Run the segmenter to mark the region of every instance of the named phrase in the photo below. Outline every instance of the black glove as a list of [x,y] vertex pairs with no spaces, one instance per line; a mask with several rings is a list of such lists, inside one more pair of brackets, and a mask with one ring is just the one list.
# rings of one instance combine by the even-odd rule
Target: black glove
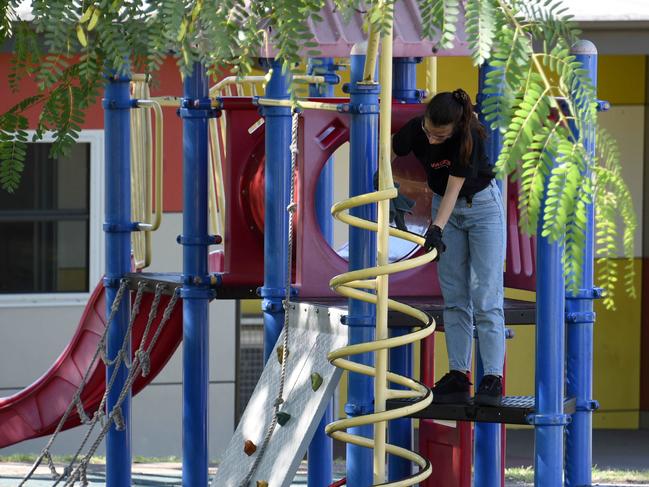
[[[391,223],[395,223],[396,228],[405,231],[409,231],[405,222],[405,213],[412,214],[412,209],[416,203],[415,201],[403,195],[398,190],[398,195],[390,200],[389,218]],[[378,190],[378,181],[379,177],[378,171],[374,173],[373,181],[375,190]],[[394,181],[394,186],[399,190],[400,184]]]
[[437,255],[435,261],[439,260],[441,254],[446,250],[446,246],[442,239],[442,230],[439,226],[435,225],[431,225],[428,229],[425,235],[425,242],[423,247],[426,252],[431,251],[434,247],[437,251]]

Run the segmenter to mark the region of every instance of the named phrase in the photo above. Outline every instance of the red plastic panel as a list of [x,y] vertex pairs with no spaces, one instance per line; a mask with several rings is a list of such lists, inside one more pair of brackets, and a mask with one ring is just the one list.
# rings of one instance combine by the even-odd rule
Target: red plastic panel
[[[473,443],[471,422],[456,422],[454,426],[438,423],[432,420],[421,420],[419,428],[419,453],[431,461],[434,474],[422,483],[422,487],[470,487]],[[434,386],[434,353],[435,333],[422,341],[421,356],[421,372],[422,382],[429,387]]]
[[[224,253],[213,253],[210,258],[211,271],[223,272],[223,285],[257,287],[263,284],[263,200],[264,125],[255,125],[261,117],[249,98],[224,98],[227,120],[227,153],[224,171],[227,210],[226,215],[226,235],[224,241]],[[296,228],[295,281],[301,297],[325,297],[333,295],[328,284],[332,276],[347,271],[347,261],[338,255],[322,237],[316,215],[315,197],[318,178],[325,163],[338,148],[349,139],[349,115],[329,112],[305,111],[300,120],[300,128],[297,191],[299,204],[295,222]],[[422,180],[418,163],[412,157],[399,159],[396,164],[404,193],[418,200],[413,217],[415,221],[429,221],[431,194]],[[427,296],[440,294],[434,264],[390,278],[391,293],[396,296]],[[395,104],[393,110],[393,130],[397,130],[408,120],[422,111],[424,106]],[[339,99],[331,99],[332,102],[343,102]]]
[[[49,370],[33,384],[13,396],[0,399],[0,448],[33,438],[52,433],[66,410],[94,355],[105,327],[105,294],[103,285],[100,281],[89,300],[74,336],[66,348]],[[151,366],[150,373],[145,377],[139,376],[132,387],[135,395],[155,378],[174,353],[182,338],[182,303],[178,300],[175,309],[160,335],[150,358]],[[91,371],[81,397],[86,412],[90,417],[95,412],[105,391],[105,367],[99,359]],[[145,294],[142,300],[140,312],[134,324],[132,336],[132,349],[136,351],[142,340],[153,298],[153,294]],[[162,311],[171,298],[162,296],[158,314],[154,321],[146,343],[149,343],[163,315]],[[67,429],[81,424],[75,410],[63,428]]]
[[[227,152],[223,169],[226,204],[226,234],[224,240],[224,254],[214,253],[210,255],[210,269],[214,272],[223,272],[223,285],[259,287],[263,282],[263,214],[263,166],[265,151],[264,124],[254,127],[261,117],[258,111],[249,98],[235,99],[226,98],[228,109],[224,114],[227,124],[226,138]],[[262,198],[256,193],[262,191]]]
[[[348,263],[334,251],[322,237],[316,215],[315,196],[319,176],[325,164],[338,147],[349,139],[349,116],[331,112],[307,112],[303,118],[299,142],[300,154],[300,181],[305,197],[300,203],[302,214],[298,220],[296,264],[296,283],[301,297],[324,297],[334,295],[329,288],[329,282],[332,277],[347,271]],[[395,275],[390,277],[390,293],[394,296],[432,296],[440,294],[435,265],[431,264],[417,269]],[[395,161],[395,167],[405,167],[402,181],[404,193],[417,196],[416,214],[430,220],[430,193],[424,186],[417,186],[415,175],[419,164],[411,157]],[[392,114],[392,129],[394,133],[413,117],[422,113],[423,105],[394,104]]]
[[471,424],[459,421],[456,428],[436,423],[431,420],[421,420],[419,429],[421,438],[419,444],[420,452],[432,462],[433,474],[421,485],[425,487],[471,487]]
[[504,281],[506,287],[528,290],[534,291],[536,282],[536,238],[527,236],[521,233],[519,226],[520,213],[518,208],[519,182],[509,182],[507,190],[507,248]]

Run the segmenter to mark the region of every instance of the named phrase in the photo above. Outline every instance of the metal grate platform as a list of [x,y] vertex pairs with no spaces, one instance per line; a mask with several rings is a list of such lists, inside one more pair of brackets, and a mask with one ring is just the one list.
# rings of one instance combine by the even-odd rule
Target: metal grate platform
[[[138,283],[142,282],[146,282],[152,291],[158,284],[162,284],[166,285],[166,290],[162,293],[170,295],[175,287],[182,286],[183,282],[182,274],[178,273],[129,273],[125,275],[130,281],[129,288],[137,291]],[[259,299],[255,289],[247,286],[230,286],[218,285],[214,287],[216,291],[216,299]]]
[[[480,406],[472,404],[431,404],[425,409],[413,415],[412,418],[462,421],[519,424],[529,425],[528,417],[535,413],[535,398],[531,396],[505,396],[500,407]],[[387,409],[393,409],[411,402],[407,399],[394,399],[387,402]],[[572,414],[575,410],[575,398],[569,398],[564,403],[564,414]]]
[[[504,299],[505,324],[510,325],[536,324],[536,303],[532,302],[512,299]],[[433,316],[441,332],[443,328],[443,312],[444,306],[442,296],[419,298],[391,296],[391,298],[409,305],[421,310]],[[293,300],[307,303],[316,304],[322,306],[333,307],[347,311],[348,304],[347,300],[339,298],[300,298],[299,296]],[[419,326],[418,322],[412,318],[401,313],[390,311],[388,315],[388,319],[389,327],[406,327]]]

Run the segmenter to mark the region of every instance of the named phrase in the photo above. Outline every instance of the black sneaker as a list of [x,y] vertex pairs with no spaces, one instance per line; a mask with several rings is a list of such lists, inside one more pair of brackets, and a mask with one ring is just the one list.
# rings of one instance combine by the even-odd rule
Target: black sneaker
[[477,405],[488,406],[500,406],[502,402],[502,381],[501,377],[494,375],[485,375],[481,381],[474,399],[474,403]]
[[466,375],[460,371],[452,370],[446,374],[436,383],[432,389],[433,397],[433,402],[442,404],[461,403],[468,403],[470,399],[470,389],[471,383]]

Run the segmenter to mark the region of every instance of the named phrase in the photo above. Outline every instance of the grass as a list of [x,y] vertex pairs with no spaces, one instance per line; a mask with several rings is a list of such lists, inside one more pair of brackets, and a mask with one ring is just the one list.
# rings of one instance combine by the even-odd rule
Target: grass
[[[613,484],[626,484],[649,485],[649,470],[636,471],[632,470],[601,469],[595,466],[592,472],[592,479],[594,483]],[[505,472],[506,481],[522,483],[534,483],[534,472],[532,467],[519,467],[517,468],[507,468]],[[30,464],[34,463],[38,456],[37,454],[13,454],[9,455],[0,456],[0,463],[25,463]],[[175,456],[157,457],[134,456],[133,463],[137,464],[152,463],[177,463],[181,462],[180,458]],[[56,464],[68,464],[72,459],[72,455],[54,455],[53,459]],[[107,462],[104,456],[92,456],[90,463],[94,465],[103,465]]]
[[[0,463],[34,463],[39,455],[37,454],[25,454],[20,453],[16,454],[6,455],[0,456]],[[142,463],[166,463],[181,462],[180,458],[175,456],[158,457],[136,456],[133,457],[133,463],[139,464]],[[72,460],[73,456],[71,455],[53,455],[52,458],[56,464],[67,464]],[[106,459],[105,456],[93,456],[90,461],[90,464],[98,465],[102,465],[106,463]]]
[[[649,470],[636,471],[632,470],[601,469],[595,466],[592,471],[592,482],[614,484],[628,484],[649,485]],[[534,472],[532,467],[521,467],[519,468],[507,468],[505,474],[506,480],[523,483],[534,483]]]

